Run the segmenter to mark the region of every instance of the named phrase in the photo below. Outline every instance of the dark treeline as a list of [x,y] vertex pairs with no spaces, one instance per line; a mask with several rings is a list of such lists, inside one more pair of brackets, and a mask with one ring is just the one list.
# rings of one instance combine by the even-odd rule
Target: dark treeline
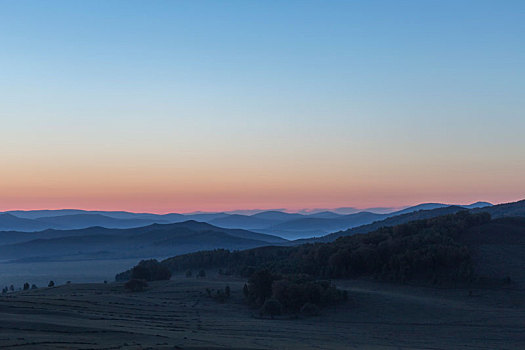
[[[293,247],[264,247],[241,251],[212,250],[177,256],[163,261],[162,265],[173,271],[184,271],[190,269],[199,269],[220,268],[223,273],[240,275],[248,277],[258,270],[265,269],[273,273],[290,274],[306,274],[319,278],[344,278],[373,277],[379,279],[399,282],[412,281],[422,281],[436,283],[454,281],[468,281],[474,277],[471,258],[468,249],[457,241],[462,232],[472,227],[491,221],[490,215],[486,213],[473,214],[466,211],[462,211],[455,214],[411,222],[391,227],[384,227],[370,233],[343,237],[329,243],[305,244]],[[122,274],[129,278],[129,272]]]

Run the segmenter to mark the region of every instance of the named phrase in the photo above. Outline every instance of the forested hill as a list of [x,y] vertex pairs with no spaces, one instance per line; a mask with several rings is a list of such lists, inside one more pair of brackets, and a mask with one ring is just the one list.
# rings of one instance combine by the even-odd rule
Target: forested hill
[[[291,247],[266,247],[230,252],[226,250],[205,251],[174,257],[161,262],[172,271],[181,271],[192,269],[221,268],[224,273],[236,273],[247,276],[259,269],[267,269],[280,273],[303,273],[320,278],[347,278],[370,277],[393,281],[419,281],[428,283],[467,282],[476,278],[480,257],[471,255],[473,236],[477,232],[487,240],[502,230],[512,232],[512,237],[507,237],[507,243],[520,246],[514,253],[523,257],[524,246],[525,226],[524,220],[506,219],[491,220],[490,215],[486,213],[473,214],[466,211],[462,211],[455,214],[415,221],[391,227],[384,227],[370,233],[341,237],[334,242],[309,244]],[[490,276],[503,279],[508,276],[503,265],[500,270],[501,275]]]
[[[368,224],[329,234],[324,236],[292,241],[288,244],[297,244],[321,242],[329,242],[333,241],[339,237],[372,232],[382,227],[399,225],[405,223],[417,220],[428,219],[449,214],[453,214],[465,210],[465,207],[459,206],[449,206],[426,210],[422,210],[414,211],[404,214],[394,216]],[[515,202],[500,204],[491,206],[479,207],[473,207],[469,212],[476,213],[486,213],[490,214],[492,218],[515,217],[525,217],[525,200]]]
[[332,233],[321,237],[293,241],[289,244],[315,243],[318,242],[330,242],[340,237],[372,232],[383,227],[388,227],[402,224],[413,221],[427,219],[455,213],[466,210],[465,208],[457,206],[450,206],[428,210],[421,210],[404,214],[398,215],[368,224],[345,230]]

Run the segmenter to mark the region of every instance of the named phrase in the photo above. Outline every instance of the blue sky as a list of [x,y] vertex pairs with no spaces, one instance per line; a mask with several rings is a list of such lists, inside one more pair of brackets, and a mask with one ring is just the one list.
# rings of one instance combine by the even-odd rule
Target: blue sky
[[[0,1],[0,145],[4,151],[1,167],[11,169],[0,178],[9,208],[44,206],[120,207],[126,203],[142,203],[144,209],[163,211],[173,209],[233,209],[249,207],[291,207],[401,205],[430,200],[469,201],[475,199],[498,201],[517,199],[524,195],[525,104],[525,1],[4,1]],[[19,176],[35,168],[38,175]]]

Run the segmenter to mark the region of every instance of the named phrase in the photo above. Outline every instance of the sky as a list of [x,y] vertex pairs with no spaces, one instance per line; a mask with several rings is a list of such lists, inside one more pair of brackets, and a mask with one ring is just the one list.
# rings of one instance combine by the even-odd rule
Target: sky
[[312,208],[401,206],[426,202],[466,203],[482,200],[498,203],[525,199],[525,1],[216,1],[46,1],[0,0],[0,210],[58,208],[170,212],[213,211],[258,208]]

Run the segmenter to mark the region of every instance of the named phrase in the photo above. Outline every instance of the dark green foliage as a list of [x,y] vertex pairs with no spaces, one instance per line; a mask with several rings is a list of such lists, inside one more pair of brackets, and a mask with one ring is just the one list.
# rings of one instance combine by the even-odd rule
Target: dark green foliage
[[320,315],[320,310],[318,306],[312,303],[308,302],[301,307],[300,312],[302,315],[307,316],[316,316]]
[[207,296],[213,299],[218,302],[223,303],[227,301],[230,297],[230,287],[226,286],[224,290],[224,291],[220,289],[215,290],[215,289],[206,288],[206,292]]
[[25,284],[24,282],[23,289],[25,291],[30,289],[30,287],[29,283],[26,282]]
[[267,270],[259,270],[253,274],[250,278],[248,282],[247,291],[247,298],[250,303],[255,305],[260,306],[264,303],[266,299],[272,297],[272,285],[274,281],[281,279],[281,276],[274,274]]
[[51,280],[48,284],[48,287],[54,287],[55,285],[54,281]]
[[173,271],[191,268],[225,268],[242,276],[250,276],[256,271],[264,269],[273,273],[290,274],[302,273],[321,278],[348,278],[369,277],[396,282],[419,281],[431,283],[456,282],[469,282],[473,277],[471,257],[466,247],[459,243],[462,234],[471,227],[484,224],[490,221],[490,217],[487,213],[471,214],[465,210],[458,213],[406,223],[392,227],[384,227],[370,233],[341,237],[334,242],[326,243],[305,244],[293,247],[264,247],[241,251],[214,250],[189,254],[168,259],[162,262]]
[[270,298],[265,301],[260,310],[261,315],[268,315],[273,319],[274,316],[281,315],[282,311],[282,306],[280,302],[276,299],[274,298]]
[[140,292],[144,290],[144,289],[148,287],[148,283],[143,280],[136,279],[132,279],[125,283],[124,287],[129,290],[133,292]]
[[338,303],[344,301],[345,297],[343,292],[337,289],[329,281],[315,281],[311,277],[304,275],[291,275],[283,276],[269,272],[268,270],[261,270],[252,275],[244,289],[244,294],[248,302],[252,305],[258,307],[264,305],[267,300],[272,299],[278,300],[281,306],[282,311],[286,313],[298,313],[304,304],[309,303],[319,306],[325,306]]
[[149,281],[165,280],[169,280],[171,277],[171,273],[169,269],[154,259],[149,260],[143,260],[136,266],[132,269],[131,274],[131,279],[137,279]]

